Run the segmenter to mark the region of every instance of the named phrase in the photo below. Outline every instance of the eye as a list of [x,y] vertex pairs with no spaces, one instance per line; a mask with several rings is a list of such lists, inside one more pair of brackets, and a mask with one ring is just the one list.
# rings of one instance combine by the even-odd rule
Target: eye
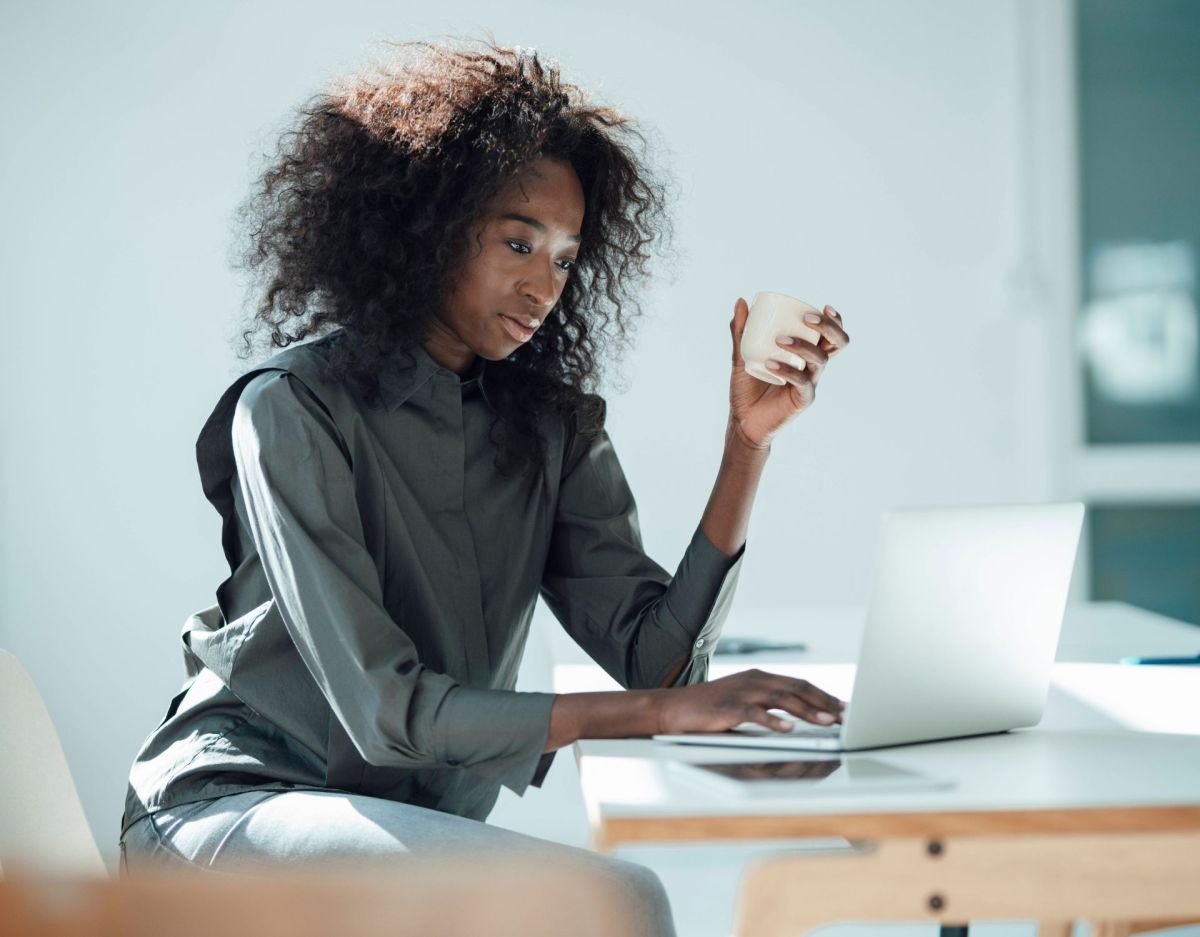
[[[506,244],[515,252],[521,254],[526,254],[530,252],[529,246],[521,242],[507,239]],[[564,260],[560,262],[560,269],[568,273],[577,266],[576,260]]]

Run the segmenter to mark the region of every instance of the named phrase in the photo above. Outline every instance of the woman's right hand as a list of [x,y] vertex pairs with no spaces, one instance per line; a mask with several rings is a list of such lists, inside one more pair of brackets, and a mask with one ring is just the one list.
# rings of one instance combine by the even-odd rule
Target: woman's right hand
[[792,722],[770,713],[770,709],[782,710],[808,722],[819,725],[831,725],[841,722],[845,708],[844,702],[803,680],[752,669],[707,682],[661,691],[657,720],[658,734],[678,734],[694,732],[722,732],[746,721],[779,730],[790,730]]

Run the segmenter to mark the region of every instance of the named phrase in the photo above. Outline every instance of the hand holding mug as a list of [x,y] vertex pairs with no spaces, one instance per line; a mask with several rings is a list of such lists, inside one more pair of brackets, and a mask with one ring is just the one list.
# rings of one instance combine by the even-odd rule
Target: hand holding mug
[[792,419],[812,404],[821,375],[829,359],[849,344],[840,313],[828,304],[821,313],[808,304],[777,293],[760,293],[755,296],[753,311],[741,297],[735,305],[734,317],[730,324],[733,342],[733,362],[730,391],[731,423],[743,441],[755,448],[767,448],[778,431]]

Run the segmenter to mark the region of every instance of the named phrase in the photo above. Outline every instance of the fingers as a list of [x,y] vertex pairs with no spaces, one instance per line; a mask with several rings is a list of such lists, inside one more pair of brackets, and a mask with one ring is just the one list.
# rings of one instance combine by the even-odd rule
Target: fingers
[[739,365],[744,365],[740,350],[741,339],[748,316],[748,306],[744,298],[739,297],[735,304],[734,311],[734,316],[730,323],[730,327],[733,345],[732,362],[735,368]]
[[832,306],[827,305],[824,310],[828,318],[823,320],[821,325],[816,328],[830,344],[829,354],[833,355],[848,345],[851,337],[845,332],[841,316]]
[[[793,344],[786,345],[779,343],[780,347],[788,350],[792,354],[793,363],[785,363],[768,359],[765,366],[774,373],[799,388],[802,394],[807,395],[811,391],[815,394],[815,386],[820,377],[827,359],[827,354],[805,339],[799,339]],[[796,366],[801,362],[805,364],[803,368]]]
[[770,713],[765,706],[746,704],[742,712],[742,721],[758,724],[774,730],[787,731],[791,729],[791,722],[783,718]]
[[791,731],[797,719],[825,727],[841,722],[844,709],[842,701],[805,681],[751,668],[710,682],[666,691],[659,721],[659,732],[725,731],[741,723],[752,723],[776,731]]
[[845,707],[845,702],[804,680],[776,675],[776,679],[781,682],[783,689],[794,694],[819,711],[826,712],[838,717],[843,714]]
[[[747,678],[754,685],[754,694],[747,702],[769,709],[781,710],[808,722],[820,725],[829,725],[841,720],[845,709],[843,701],[804,680],[753,670],[747,672]],[[776,728],[790,728],[790,723],[777,716],[770,715],[776,724]]]
[[837,723],[841,717],[841,710],[831,711],[814,706],[793,695],[780,691],[766,707],[772,710],[780,710],[806,722],[818,725],[827,726]]
[[808,323],[809,327],[816,331],[834,348],[839,350],[847,345],[850,340],[848,335],[840,325],[828,318],[823,318],[819,324]]
[[815,367],[819,373],[828,360],[828,354],[813,344],[801,338],[790,344],[785,344],[777,339],[777,344],[780,348],[789,352],[793,355],[802,359],[806,362],[806,366],[811,365]]
[[812,362],[807,362],[802,370],[793,364],[783,363],[768,358],[765,366],[774,374],[783,378],[786,382],[795,386],[804,394],[811,392],[815,394],[816,385],[820,377],[823,366]]
[[806,321],[806,326],[818,332],[821,336],[820,344],[831,357],[849,344],[850,339],[844,328],[840,314],[831,306],[826,305],[819,321],[815,323]]

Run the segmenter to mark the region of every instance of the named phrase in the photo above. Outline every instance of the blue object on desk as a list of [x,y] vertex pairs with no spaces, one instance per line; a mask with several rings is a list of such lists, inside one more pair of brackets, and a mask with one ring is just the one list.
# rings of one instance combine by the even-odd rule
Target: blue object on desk
[[1193,657],[1122,657],[1120,663],[1135,665],[1189,665],[1200,666],[1200,654]]
[[778,642],[748,638],[720,638],[714,650],[714,655],[741,655],[768,651],[781,652],[786,651],[801,652],[807,650],[807,644],[792,642]]

